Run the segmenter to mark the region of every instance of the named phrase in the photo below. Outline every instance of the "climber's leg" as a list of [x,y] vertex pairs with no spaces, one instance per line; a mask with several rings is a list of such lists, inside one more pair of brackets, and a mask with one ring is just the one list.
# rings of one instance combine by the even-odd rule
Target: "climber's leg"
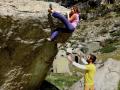
[[94,85],[85,85],[84,90],[94,90]]
[[50,41],[54,41],[58,36],[60,32],[63,33],[72,33],[65,28],[61,28],[59,27],[57,28],[53,31],[52,32],[50,37]]
[[91,85],[90,88],[90,90],[94,90],[94,85]]
[[55,31],[53,32],[52,33],[50,38],[52,42],[53,41],[58,37],[59,31]]
[[59,19],[65,26],[65,27],[69,32],[73,32],[75,29],[71,23],[70,23],[66,17],[59,13],[54,11],[53,13],[52,11],[52,16]]
[[85,85],[84,90],[89,90],[89,86],[87,85]]

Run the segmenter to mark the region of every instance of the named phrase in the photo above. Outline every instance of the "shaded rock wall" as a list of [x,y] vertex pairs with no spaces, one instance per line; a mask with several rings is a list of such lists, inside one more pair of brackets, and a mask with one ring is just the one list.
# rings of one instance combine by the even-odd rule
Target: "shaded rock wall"
[[[57,52],[57,47],[56,43],[52,42],[49,42],[45,40],[50,34],[51,29],[49,20],[48,19],[48,12],[47,12],[49,5],[49,3],[41,1],[23,0],[1,0],[0,3],[0,73],[0,90],[33,90],[37,88],[42,82],[45,78],[49,69],[52,65],[53,59]],[[57,4],[53,3],[53,7],[57,10],[68,10],[63,7],[62,7]]]
[[40,88],[38,89],[41,90],[60,90],[52,84],[47,81],[43,81],[43,82]]

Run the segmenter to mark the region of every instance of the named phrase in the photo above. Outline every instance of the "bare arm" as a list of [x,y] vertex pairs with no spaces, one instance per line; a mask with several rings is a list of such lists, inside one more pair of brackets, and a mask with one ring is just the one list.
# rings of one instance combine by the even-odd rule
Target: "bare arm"
[[74,13],[68,20],[71,22],[75,20],[76,19],[76,15]]

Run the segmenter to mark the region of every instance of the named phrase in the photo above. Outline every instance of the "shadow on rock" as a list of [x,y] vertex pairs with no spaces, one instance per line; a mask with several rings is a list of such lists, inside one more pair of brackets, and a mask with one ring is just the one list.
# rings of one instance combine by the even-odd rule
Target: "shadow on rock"
[[61,43],[65,43],[72,35],[72,33],[60,33],[60,34],[56,40],[56,42]]
[[58,88],[49,82],[44,80],[41,86],[38,90],[60,90]]

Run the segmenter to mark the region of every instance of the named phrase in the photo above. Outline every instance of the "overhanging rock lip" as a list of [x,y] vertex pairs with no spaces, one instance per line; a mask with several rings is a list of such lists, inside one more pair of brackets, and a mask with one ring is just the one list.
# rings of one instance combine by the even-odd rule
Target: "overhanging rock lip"
[[[11,1],[13,2],[7,1],[1,1],[0,4],[0,12],[1,10],[0,15],[9,16],[11,16],[17,18],[15,17],[19,18],[23,18],[21,19],[25,18],[24,19],[29,17],[34,18],[40,18],[47,17],[48,13],[49,4],[51,3],[52,5],[53,3],[53,9],[57,10],[58,11],[62,11],[60,12],[64,14],[69,11],[68,9],[64,7],[59,5],[59,4],[53,2],[47,3],[49,2],[41,1],[33,1],[29,0],[27,1]],[[43,5],[40,4],[43,3]]]

